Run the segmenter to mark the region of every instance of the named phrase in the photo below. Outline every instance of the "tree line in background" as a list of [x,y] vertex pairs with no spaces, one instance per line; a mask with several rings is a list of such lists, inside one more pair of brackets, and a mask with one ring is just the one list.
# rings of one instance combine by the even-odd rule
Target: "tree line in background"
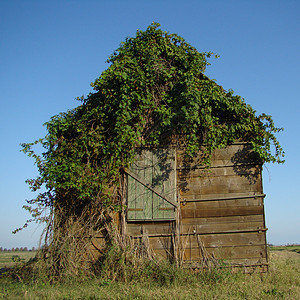
[[27,251],[35,251],[38,249],[34,247],[31,248],[25,247],[20,247],[20,248],[18,247],[9,249],[1,247],[0,248],[0,252],[9,252],[22,251],[26,252]]

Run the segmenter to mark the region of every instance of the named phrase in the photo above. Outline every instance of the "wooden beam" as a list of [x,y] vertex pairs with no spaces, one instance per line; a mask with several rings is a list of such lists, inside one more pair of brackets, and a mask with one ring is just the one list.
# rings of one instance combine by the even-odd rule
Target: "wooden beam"
[[190,202],[199,202],[212,201],[233,200],[238,199],[255,198],[263,198],[267,195],[263,194],[250,194],[241,196],[221,197],[214,197],[210,198],[194,199],[184,199],[180,201],[181,203]]

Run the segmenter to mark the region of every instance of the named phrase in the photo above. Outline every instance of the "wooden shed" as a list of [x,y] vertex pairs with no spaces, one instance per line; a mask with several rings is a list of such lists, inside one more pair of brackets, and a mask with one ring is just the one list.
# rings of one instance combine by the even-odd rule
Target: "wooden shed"
[[[185,266],[196,268],[203,266],[203,261],[209,257],[221,261],[226,265],[245,268],[246,272],[255,269],[263,271],[267,270],[266,230],[264,212],[264,197],[262,185],[262,165],[248,143],[240,142],[231,145],[224,149],[215,150],[212,156],[210,168],[205,168],[197,157],[191,161],[186,159],[182,150],[174,148],[139,149],[136,160],[129,169],[125,171],[123,190],[125,211],[119,215],[119,224],[121,233],[145,244],[152,253],[161,257],[175,259]],[[92,243],[97,249],[103,242],[103,235]]]

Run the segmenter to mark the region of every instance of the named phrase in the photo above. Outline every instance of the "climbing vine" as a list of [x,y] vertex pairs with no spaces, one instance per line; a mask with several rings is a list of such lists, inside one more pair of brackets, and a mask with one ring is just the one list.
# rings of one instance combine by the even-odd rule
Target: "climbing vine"
[[[42,192],[25,207],[32,215],[34,221],[47,221],[51,232],[60,226],[70,217],[88,215],[93,211],[103,215],[119,208],[117,198],[117,188],[121,170],[129,166],[133,160],[136,148],[146,146],[161,146],[173,144],[186,150],[186,156],[193,156],[202,148],[204,159],[203,163],[209,165],[211,153],[216,149],[225,147],[237,140],[249,141],[261,162],[282,163],[284,154],[275,134],[283,129],[276,128],[271,117],[265,114],[259,115],[239,96],[225,90],[204,74],[209,58],[215,55],[210,52],[200,53],[179,36],[162,31],[156,22],[143,31],[138,30],[135,37],[128,37],[108,59],[109,67],[91,84],[95,91],[84,98],[80,98],[81,104],[76,108],[53,117],[46,124],[47,136],[33,143],[22,144],[23,151],[35,159],[39,172],[39,177],[28,181],[32,191],[39,191],[43,186],[46,192]],[[33,147],[38,142],[44,147],[44,153],[40,156],[34,152]],[[57,212],[64,217],[56,220]],[[97,219],[97,225],[101,225],[101,220]]]

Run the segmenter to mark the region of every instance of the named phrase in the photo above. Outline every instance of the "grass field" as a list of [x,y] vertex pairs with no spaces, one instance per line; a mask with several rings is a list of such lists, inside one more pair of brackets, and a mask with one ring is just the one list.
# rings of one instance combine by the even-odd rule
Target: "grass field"
[[0,279],[0,299],[117,299],[300,299],[300,253],[299,255],[300,246],[295,248],[285,247],[272,247],[269,254],[270,260],[269,272],[265,274],[254,274],[250,275],[239,273],[233,274],[225,270],[216,270],[209,272],[196,274],[185,270],[181,270],[171,278],[166,275],[165,280],[155,281],[139,281],[127,283],[121,282],[114,282],[96,278],[79,282],[73,280],[69,282],[52,284],[45,282],[23,282],[19,280],[14,280],[7,278],[4,274]]
[[36,251],[3,251],[1,252],[0,253],[0,269],[3,268],[7,268],[15,266],[18,263],[23,262],[27,262],[29,259],[34,257],[36,253]]
[[290,251],[295,252],[299,254],[300,254],[300,245],[288,245],[286,246],[271,246],[270,249],[272,251]]

